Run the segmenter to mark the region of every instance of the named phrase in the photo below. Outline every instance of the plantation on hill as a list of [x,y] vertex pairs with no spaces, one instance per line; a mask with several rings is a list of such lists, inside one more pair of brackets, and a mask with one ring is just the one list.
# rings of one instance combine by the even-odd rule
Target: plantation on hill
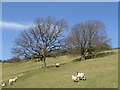
[[[62,56],[55,58],[47,58],[46,62],[48,66],[52,66],[47,68],[42,68],[40,67],[44,66],[42,62],[38,63],[37,63],[34,61],[30,61],[19,63],[3,63],[2,65],[3,71],[2,76],[3,82],[7,83],[6,84],[5,88],[117,88],[118,86],[118,52],[117,50],[113,50],[111,51],[115,53],[103,57],[97,58],[89,59],[82,61],[74,61],[74,60],[79,57],[63,56]],[[84,72],[86,76],[86,81],[84,81],[74,82],[70,77],[78,71],[79,72]],[[17,81],[12,85],[8,85],[8,80],[11,78],[17,77],[16,76],[18,77]],[[53,65],[57,62],[61,63],[59,68],[57,68],[54,66]]]

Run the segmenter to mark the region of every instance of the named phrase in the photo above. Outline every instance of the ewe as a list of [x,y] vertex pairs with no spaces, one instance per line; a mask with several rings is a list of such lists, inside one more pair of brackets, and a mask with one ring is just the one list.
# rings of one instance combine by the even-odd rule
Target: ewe
[[58,63],[56,63],[55,66],[58,67],[61,65]]
[[77,76],[79,79],[80,80],[86,80],[85,75],[84,73],[78,73],[77,71]]
[[9,85],[13,84],[13,82],[16,82],[17,78],[16,76],[15,78],[11,79],[9,79]]
[[74,82],[78,82],[79,80],[79,79],[76,75],[72,75],[72,79]]

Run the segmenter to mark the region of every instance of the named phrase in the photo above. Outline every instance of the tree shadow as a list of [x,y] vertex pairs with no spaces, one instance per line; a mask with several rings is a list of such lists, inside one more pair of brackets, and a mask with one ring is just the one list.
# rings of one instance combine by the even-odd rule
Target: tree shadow
[[[108,56],[114,54],[114,52],[101,52],[97,53],[94,53],[85,57],[85,60],[88,60],[96,58],[100,58]],[[80,59],[82,58],[76,58],[78,59],[74,59],[73,62],[81,61],[85,61]]]

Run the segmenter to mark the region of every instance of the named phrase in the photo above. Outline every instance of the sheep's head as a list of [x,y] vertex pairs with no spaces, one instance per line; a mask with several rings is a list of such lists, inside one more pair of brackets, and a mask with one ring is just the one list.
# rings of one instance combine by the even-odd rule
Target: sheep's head
[[17,80],[17,77],[13,78],[16,80]]

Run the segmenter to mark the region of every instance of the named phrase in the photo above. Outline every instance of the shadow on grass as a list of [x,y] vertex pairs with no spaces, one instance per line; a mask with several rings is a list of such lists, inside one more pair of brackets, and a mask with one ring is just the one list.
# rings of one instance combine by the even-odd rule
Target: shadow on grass
[[[85,60],[87,60],[96,58],[100,58],[108,56],[114,54],[114,52],[102,52],[98,53],[94,53],[85,57]],[[81,60],[81,58],[76,58],[78,59],[74,59],[73,62],[81,61],[85,61],[83,60]]]

